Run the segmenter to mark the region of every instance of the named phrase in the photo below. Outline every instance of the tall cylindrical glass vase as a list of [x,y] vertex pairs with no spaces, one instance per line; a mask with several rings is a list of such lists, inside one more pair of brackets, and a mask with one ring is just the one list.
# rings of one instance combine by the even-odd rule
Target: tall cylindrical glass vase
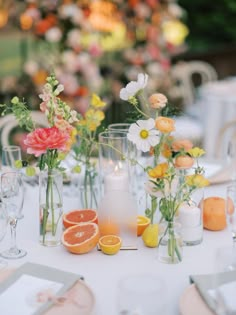
[[62,227],[63,201],[63,180],[62,173],[57,170],[47,170],[41,172],[39,178],[39,198],[40,214],[39,212],[40,220],[40,243],[45,246],[56,246],[61,243]]

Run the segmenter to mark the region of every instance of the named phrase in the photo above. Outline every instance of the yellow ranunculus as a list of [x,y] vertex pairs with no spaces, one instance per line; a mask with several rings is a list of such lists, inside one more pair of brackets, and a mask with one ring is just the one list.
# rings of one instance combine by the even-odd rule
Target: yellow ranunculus
[[168,168],[168,164],[166,163],[161,163],[159,164],[155,167],[156,168],[151,169],[148,171],[148,175],[153,178],[163,178],[166,174],[166,172]]
[[95,108],[102,108],[106,106],[106,102],[102,101],[100,97],[96,94],[94,93],[92,94],[91,105]]
[[192,157],[196,158],[201,157],[204,153],[205,155],[205,151],[202,149],[198,147],[193,147],[195,148],[190,148],[192,149],[188,150],[188,152]]
[[98,126],[100,126],[101,122],[105,117],[105,116],[104,112],[99,110],[90,109],[85,113],[86,123],[88,127],[91,131],[95,131]]
[[196,187],[201,188],[209,185],[209,181],[203,176],[200,174],[196,174],[192,175],[186,176],[186,181],[187,185]]

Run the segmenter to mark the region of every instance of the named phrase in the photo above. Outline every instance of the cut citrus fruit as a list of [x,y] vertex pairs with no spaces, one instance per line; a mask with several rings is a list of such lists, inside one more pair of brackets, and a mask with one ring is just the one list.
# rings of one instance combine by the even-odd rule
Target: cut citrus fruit
[[69,251],[76,254],[81,254],[86,253],[90,251],[97,245],[99,238],[99,229],[97,224],[93,223],[81,223],[74,226],[68,228],[63,232],[62,239],[62,243],[68,251]]
[[115,254],[120,250],[122,241],[121,238],[115,235],[105,235],[99,239],[99,245],[103,253],[110,255],[114,255]]
[[65,228],[66,228],[82,223],[89,222],[94,223],[98,223],[98,220],[97,213],[95,210],[91,209],[83,209],[79,210],[73,210],[63,215],[63,224]]
[[137,218],[137,236],[141,236],[142,235],[144,231],[150,223],[150,219],[144,216],[140,215],[138,215]]

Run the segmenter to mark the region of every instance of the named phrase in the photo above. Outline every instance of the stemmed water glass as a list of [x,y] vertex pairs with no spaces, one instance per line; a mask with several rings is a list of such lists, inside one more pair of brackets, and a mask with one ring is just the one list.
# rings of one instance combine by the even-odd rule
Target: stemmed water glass
[[0,254],[2,257],[10,259],[15,259],[23,257],[26,255],[26,251],[17,247],[16,242],[16,230],[17,224],[23,208],[24,198],[24,190],[22,178],[21,174],[17,172],[6,172],[1,175],[1,197],[2,201],[6,206],[7,211],[11,230],[11,247]]
[[[8,217],[5,204],[4,205],[1,201],[0,204],[0,240],[1,242],[6,233],[8,222]],[[7,262],[1,259],[0,260],[0,270],[5,267],[7,266]]]

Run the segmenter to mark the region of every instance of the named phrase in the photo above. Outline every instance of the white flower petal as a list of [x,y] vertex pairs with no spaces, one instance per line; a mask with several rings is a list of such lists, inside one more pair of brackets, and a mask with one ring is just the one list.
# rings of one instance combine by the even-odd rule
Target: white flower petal
[[120,91],[120,98],[123,100],[127,101],[128,99],[128,97],[127,92],[125,88],[122,88]]
[[149,142],[151,146],[156,146],[159,142],[160,138],[159,140],[159,136],[150,136],[148,139]]
[[136,143],[137,139],[137,134],[132,134],[128,133],[127,136],[128,140],[132,141],[130,142]]
[[138,79],[137,81],[140,88],[140,89],[145,87],[147,84],[148,79],[148,75],[147,74],[139,73],[138,75]]
[[128,133],[134,134],[132,133],[138,134],[140,131],[140,127],[135,123],[133,123],[129,128]]
[[132,81],[131,82],[127,84],[126,89],[130,95],[130,96],[134,96],[138,91],[140,89],[137,83],[138,82]]
[[147,152],[149,151],[151,146],[150,145],[146,140],[140,139],[136,144],[138,150],[141,150],[143,152]]
[[153,129],[155,126],[155,120],[153,118],[149,118],[146,122],[147,128],[149,130]]
[[150,130],[149,129],[149,134],[150,136],[154,136],[158,135],[159,137],[160,134],[158,130],[154,129]]

